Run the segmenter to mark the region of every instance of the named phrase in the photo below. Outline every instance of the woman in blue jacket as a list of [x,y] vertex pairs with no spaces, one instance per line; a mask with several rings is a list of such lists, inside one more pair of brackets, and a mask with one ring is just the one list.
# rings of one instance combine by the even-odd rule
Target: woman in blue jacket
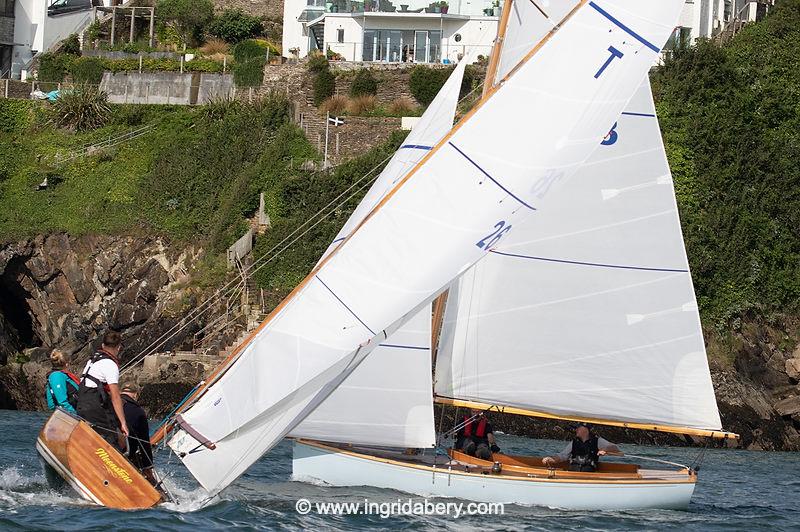
[[79,380],[75,375],[68,371],[66,358],[63,352],[59,350],[55,350],[51,353],[50,358],[53,369],[48,376],[45,391],[46,399],[49,409],[54,410],[57,406],[71,413],[75,414],[75,394],[79,386]]

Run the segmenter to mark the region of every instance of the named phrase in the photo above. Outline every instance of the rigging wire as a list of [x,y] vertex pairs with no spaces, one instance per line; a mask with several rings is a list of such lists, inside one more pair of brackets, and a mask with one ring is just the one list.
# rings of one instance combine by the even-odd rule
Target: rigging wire
[[[364,188],[363,184],[354,192],[334,206],[334,204],[355,187],[359,185],[392,157],[395,153],[391,153],[352,184],[330,202],[293,231],[266,253],[242,271],[241,275],[247,277],[258,271],[283,253],[297,241],[351,199],[359,191]],[[155,353],[184,329],[193,323],[212,308],[212,305],[228,295],[241,282],[238,277],[228,282],[202,303],[193,309],[181,320],[146,347],[138,354],[119,368],[122,375],[146,357]],[[285,246],[283,244],[333,205],[333,208]],[[458,104],[465,102],[482,87],[479,84],[458,100]]]
[[[351,185],[330,202],[293,231],[266,253],[252,264],[243,270],[242,274],[248,276],[258,271],[278,257],[302,237],[354,197],[365,185],[361,183],[389,159],[394,154],[390,154]],[[235,277],[192,311],[182,320],[150,344],[141,352],[122,366],[121,375],[127,371],[145,357],[156,352],[185,328],[196,321],[199,317],[210,310],[212,304],[220,300],[240,283],[240,279]],[[357,185],[362,185],[343,200],[338,201]],[[285,243],[312,222],[315,222],[287,244]],[[315,221],[321,215],[328,210],[322,217]]]

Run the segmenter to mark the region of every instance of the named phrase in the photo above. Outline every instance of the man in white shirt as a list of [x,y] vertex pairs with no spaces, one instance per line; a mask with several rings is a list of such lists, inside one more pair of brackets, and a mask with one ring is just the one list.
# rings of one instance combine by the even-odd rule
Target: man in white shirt
[[119,385],[119,374],[118,357],[122,344],[121,334],[111,330],[104,335],[101,348],[93,354],[83,370],[78,395],[77,414],[90,424],[106,440],[119,447],[120,443],[117,432],[118,428],[126,437],[128,432]]
[[561,453],[543,458],[543,464],[547,466],[568,462],[570,471],[591,472],[596,471],[600,456],[605,455],[610,452],[621,455],[622,453],[616,445],[591,433],[588,426],[582,423],[576,427],[576,438],[567,444]]

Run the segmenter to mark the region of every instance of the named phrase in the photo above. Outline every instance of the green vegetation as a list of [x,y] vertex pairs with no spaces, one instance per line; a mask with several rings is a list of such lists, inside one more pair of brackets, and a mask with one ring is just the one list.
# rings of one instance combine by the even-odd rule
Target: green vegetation
[[721,330],[739,323],[741,318],[768,318],[800,311],[800,107],[800,0],[783,0],[763,22],[748,25],[734,40],[722,46],[707,42],[680,52],[653,75],[654,91],[681,212],[687,249],[703,319]]
[[179,38],[178,44],[192,45],[202,41],[202,30],[213,18],[213,2],[209,0],[159,0],[156,5],[156,11],[159,21],[163,21],[168,34],[171,29],[173,34]]
[[330,70],[330,66],[326,56],[319,54],[310,56],[307,67],[314,77],[313,82],[313,98],[315,106],[320,106],[323,102],[332,96],[335,92],[336,77]]
[[375,95],[377,92],[377,81],[369,68],[362,68],[357,71],[350,88],[350,97],[356,97],[366,95]]
[[73,90],[63,91],[53,105],[51,121],[56,127],[85,131],[101,127],[109,121],[111,113],[111,109],[108,103],[107,95],[93,87],[84,86]]
[[[251,105],[225,101],[202,107],[134,106],[112,105],[108,123],[100,129],[76,133],[47,126],[52,115],[47,104],[29,101],[0,100],[0,126],[4,132],[0,149],[0,242],[52,231],[65,231],[71,234],[132,232],[139,228],[171,237],[175,241],[201,244],[219,253],[242,234],[246,218],[258,208],[258,192],[265,191],[270,199],[270,215],[277,220],[282,210],[280,189],[290,168],[318,156],[297,128],[290,123],[290,105],[283,99],[270,99]],[[150,122],[155,130],[132,142],[58,165],[53,162],[57,154],[63,155]],[[35,187],[45,178],[57,184],[39,192]]]
[[251,37],[260,35],[263,31],[263,27],[261,21],[256,17],[249,15],[238,9],[227,9],[209,23],[206,29],[208,33],[225,41],[231,43],[237,43]]
[[[418,65],[413,68],[410,75],[409,86],[411,92],[415,99],[423,105],[427,106],[431,103],[446,81],[455,67],[443,68],[435,68],[422,65]],[[473,69],[467,66],[463,77],[461,88],[460,97],[464,97],[468,93],[474,88],[475,80]]]
[[[406,134],[398,131],[388,143],[336,168],[330,172],[309,172],[297,173],[287,169],[273,173],[277,182],[282,182],[283,186],[275,190],[267,203],[280,207],[270,213],[277,212],[279,216],[273,219],[270,231],[256,242],[255,252],[256,258],[266,255],[274,255],[276,248],[283,248],[281,242],[304,223],[309,222],[304,229],[314,225],[304,237],[257,272],[256,277],[259,284],[266,289],[269,297],[268,307],[274,306],[305,277],[332,241],[388,158],[400,145]],[[288,158],[290,145],[280,146],[275,142],[276,157]],[[340,207],[331,209],[349,196],[337,199],[345,190],[356,182],[360,182],[350,191],[353,195]],[[324,218],[318,212],[331,215]],[[360,180],[369,174],[368,178]]]
[[267,54],[271,52],[270,45],[264,41],[254,40],[251,39],[240,42],[233,49],[233,53],[235,62],[233,66],[234,81],[239,86],[260,86],[263,81],[264,69]]
[[61,52],[65,54],[69,54],[79,56],[81,53],[80,42],[77,34],[72,33],[61,43]]
[[94,57],[79,57],[74,60],[70,66],[70,72],[75,83],[86,84],[99,85],[106,67],[102,59]]

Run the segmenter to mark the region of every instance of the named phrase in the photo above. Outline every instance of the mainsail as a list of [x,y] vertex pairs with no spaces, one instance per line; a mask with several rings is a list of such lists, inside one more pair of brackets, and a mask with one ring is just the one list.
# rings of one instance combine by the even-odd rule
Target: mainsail
[[582,3],[525,58],[509,77],[484,97],[375,207],[266,320],[238,357],[180,417],[181,430],[169,443],[199,483],[212,492],[222,490],[320,405],[377,345],[408,321],[453,280],[489,252],[517,225],[549,201],[549,192],[569,177],[589,156],[627,104],[674,27],[683,1],[608,0]]
[[660,133],[648,79],[588,162],[548,200],[546,207],[524,223],[463,277],[450,294],[436,368],[436,392],[441,396],[580,418],[598,418],[720,431],[721,425],[707,363],[699,317],[681,231],[670,172]]
[[[431,309],[429,303],[406,324],[381,344],[334,392],[291,432],[289,436],[359,444],[410,447],[432,447],[435,443],[431,369]],[[468,61],[463,61],[455,69],[447,81],[339,233],[325,255],[330,252],[353,230],[396,183],[452,128],[465,68]]]

